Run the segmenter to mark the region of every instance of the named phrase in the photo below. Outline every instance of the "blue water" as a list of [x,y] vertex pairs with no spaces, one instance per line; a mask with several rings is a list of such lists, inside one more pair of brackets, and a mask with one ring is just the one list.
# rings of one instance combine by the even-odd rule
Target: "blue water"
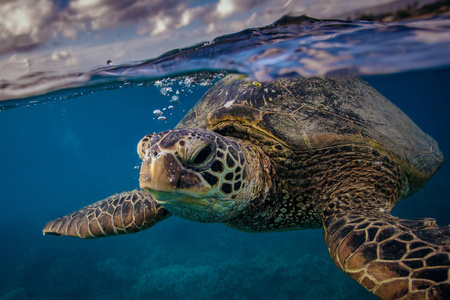
[[[0,189],[2,193],[0,205],[0,252],[2,259],[0,267],[0,299],[296,299],[373,299],[376,298],[336,268],[327,253],[320,230],[252,234],[239,232],[218,224],[200,224],[172,217],[148,230],[137,234],[94,240],[82,240],[64,237],[42,236],[41,228],[48,220],[73,211],[116,192],[132,189],[138,186],[136,143],[145,134],[173,128],[187,110],[201,97],[208,87],[198,87],[180,94],[179,102],[170,102],[171,97],[161,95],[159,87],[145,86],[104,91],[68,100],[6,110],[0,113],[0,138],[2,142],[0,153],[2,161]],[[449,119],[450,101],[450,70],[444,69],[364,78],[400,107],[426,132],[437,140],[444,156],[450,157]],[[445,164],[423,190],[405,200],[394,209],[393,214],[403,218],[434,217],[440,225],[450,224],[450,165]],[[172,115],[166,109],[167,121],[156,121],[152,111],[173,104]]]
[[[426,33],[428,37],[443,36],[449,17],[435,19],[391,24],[356,22],[314,23],[306,29],[312,31],[292,35],[298,28],[290,27],[260,35],[251,30],[242,35],[231,36],[231,41],[223,37],[216,43],[201,46],[201,52],[192,48],[156,59],[125,66],[114,66],[96,70],[78,83],[104,84],[70,90],[59,90],[73,84],[48,87],[12,85],[1,87],[34,97],[3,102],[0,112],[0,179],[0,300],[9,299],[376,299],[371,294],[340,271],[329,257],[320,230],[252,234],[240,232],[218,224],[200,224],[172,217],[142,233],[94,240],[83,240],[64,237],[42,236],[41,230],[47,221],[79,209],[114,193],[138,187],[140,161],[136,153],[136,144],[144,135],[173,128],[209,87],[202,78],[196,85],[178,84],[180,80],[155,82],[157,68],[163,66],[160,76],[204,69],[215,71],[227,69],[265,77],[290,76],[301,74],[327,74],[336,71],[365,75],[366,80],[409,115],[425,132],[435,138],[446,158],[450,157],[449,117],[450,93],[449,42],[444,38],[427,45],[411,38]],[[422,190],[400,203],[392,212],[395,216],[411,219],[425,217],[435,218],[440,226],[450,224],[450,164],[446,163]],[[313,55],[305,58],[318,59],[317,69],[305,68],[310,65],[298,62],[296,72],[283,73],[283,66],[292,66],[302,55],[315,54],[320,47],[344,60],[322,60]],[[256,36],[261,43],[247,51],[235,52],[225,50],[239,41],[247,48],[252,45],[248,40]],[[166,121],[159,121],[152,112],[157,109],[163,110]],[[254,56],[275,48],[284,50],[268,56]],[[327,39],[327,47],[317,41],[317,36]],[[112,82],[120,77],[134,82]],[[362,42],[346,48],[350,40]],[[187,56],[180,60],[180,54],[192,53],[194,58]],[[49,94],[35,95],[49,90],[59,91]],[[393,56],[387,49],[398,49]],[[200,60],[211,65],[196,65]],[[171,100],[174,95],[179,97],[178,101]]]

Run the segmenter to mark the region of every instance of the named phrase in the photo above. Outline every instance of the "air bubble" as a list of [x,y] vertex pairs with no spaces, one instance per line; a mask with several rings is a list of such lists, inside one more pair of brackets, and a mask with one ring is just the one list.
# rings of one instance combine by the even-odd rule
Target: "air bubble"
[[153,114],[157,116],[161,116],[163,114],[161,110],[157,109],[153,111]]
[[171,87],[167,87],[164,89],[164,93],[162,94],[166,95],[168,93],[172,93],[173,91]]

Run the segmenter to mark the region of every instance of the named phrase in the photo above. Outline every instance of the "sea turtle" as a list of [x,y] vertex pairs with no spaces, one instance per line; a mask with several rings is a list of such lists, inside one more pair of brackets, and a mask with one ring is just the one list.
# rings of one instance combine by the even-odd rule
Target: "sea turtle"
[[137,151],[142,160],[139,190],[117,194],[63,217],[49,222],[43,229],[44,234],[65,235],[83,238],[90,238],[137,232],[148,228],[172,215],[200,222],[217,222],[248,232],[280,231],[322,227],[329,254],[339,268],[367,289],[383,299],[450,299],[450,227],[438,227],[434,219],[404,220],[388,214],[397,202],[420,189],[441,166],[443,157],[435,141],[423,132],[399,109],[363,80],[353,77],[321,77],[282,79],[266,82],[256,82],[243,75],[230,74],[214,85],[174,129],[146,136],[139,142]]

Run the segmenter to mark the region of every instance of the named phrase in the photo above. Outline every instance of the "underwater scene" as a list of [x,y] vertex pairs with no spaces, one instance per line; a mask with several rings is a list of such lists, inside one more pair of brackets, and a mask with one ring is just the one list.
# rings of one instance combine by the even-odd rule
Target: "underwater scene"
[[[8,38],[12,43],[0,45],[0,155],[1,159],[0,202],[0,300],[11,299],[379,299],[339,269],[330,257],[321,228],[289,231],[248,233],[221,224],[196,222],[173,216],[142,232],[95,239],[83,239],[41,234],[45,224],[114,194],[139,188],[141,160],[136,150],[138,142],[146,135],[174,129],[208,90],[229,74],[238,73],[248,76],[254,86],[279,79],[318,76],[359,76],[404,112],[422,130],[436,140],[444,157],[443,165],[424,187],[395,206],[390,214],[403,219],[433,218],[441,228],[450,224],[450,118],[450,7],[448,1],[383,1],[382,5],[369,5],[371,1],[330,1],[329,5],[355,5],[355,9],[326,10],[327,1],[286,1],[278,6],[268,1],[242,1],[240,8],[237,1],[190,1],[190,5],[175,1],[165,1],[165,7],[174,6],[181,17],[184,8],[186,25],[155,23],[153,32],[136,25],[126,25],[159,41],[160,31],[181,29],[194,32],[205,40],[190,40],[187,34],[178,32],[180,41],[172,40],[164,47],[142,54],[131,49],[146,49],[143,42],[136,45],[124,35],[102,33],[105,40],[116,40],[125,51],[118,58],[111,57],[108,48],[71,48],[70,41],[50,42],[55,49],[66,46],[75,51],[71,54],[45,55],[39,52],[50,48],[41,34],[25,42],[24,33],[16,40],[0,32],[0,38]],[[103,1],[36,1],[50,9],[37,12],[47,16],[45,28],[60,28],[60,23],[49,21],[52,10],[74,21],[75,10],[88,4],[99,9]],[[168,20],[153,12],[138,12],[142,4],[163,6],[163,1],[126,1],[135,11],[129,18],[146,14]],[[225,20],[242,18],[248,12],[245,28],[226,27]],[[228,32],[199,30],[214,22]],[[97,56],[104,49],[101,63],[91,63],[89,56]],[[100,22],[89,24],[92,35],[96,25],[102,30],[110,30]],[[13,1],[0,4],[0,11],[12,10]],[[123,5],[112,1],[109,8],[117,12]],[[83,25],[73,23],[82,39]],[[82,17],[92,20],[103,20],[87,13]]]

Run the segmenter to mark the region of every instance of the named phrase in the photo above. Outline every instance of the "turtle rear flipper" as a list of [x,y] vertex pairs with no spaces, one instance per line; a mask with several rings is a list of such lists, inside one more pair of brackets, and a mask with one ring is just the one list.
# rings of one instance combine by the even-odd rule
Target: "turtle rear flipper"
[[[346,209],[346,205],[342,205],[342,197],[337,206],[338,201],[330,201],[324,210],[324,236],[330,255],[338,267],[353,279],[382,299],[450,299],[450,227],[438,227],[433,219],[409,220],[402,220],[394,217],[377,208],[371,207],[362,208],[360,200],[354,201],[359,203],[358,209]],[[343,201],[352,207],[352,201]]]
[[42,231],[44,235],[50,234],[58,236],[63,235],[81,238],[93,238],[130,233],[133,233],[147,229],[170,216],[171,213],[158,204],[156,202],[147,191],[141,190],[135,190],[130,192],[124,192],[113,195],[105,199],[85,207],[82,209],[60,218],[53,220],[46,224]]

